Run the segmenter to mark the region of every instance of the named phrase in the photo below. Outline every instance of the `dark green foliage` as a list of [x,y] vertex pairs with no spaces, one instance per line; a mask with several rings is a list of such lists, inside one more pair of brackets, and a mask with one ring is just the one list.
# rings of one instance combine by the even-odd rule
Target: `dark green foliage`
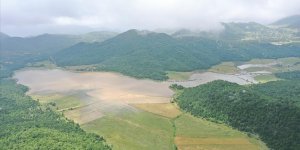
[[51,110],[50,108],[41,106],[38,102],[23,94],[28,90],[26,86],[18,85],[13,80],[2,79],[0,83],[0,145],[1,149],[110,149],[110,147],[106,145],[104,139],[97,135],[84,132],[78,125]]
[[288,80],[292,79],[296,80],[300,80],[300,71],[290,71],[292,72],[288,72],[276,73],[275,76],[279,78],[286,79],[290,79]]
[[183,90],[185,88],[181,85],[175,84],[173,84],[169,87],[173,90]]
[[213,82],[203,85],[197,87],[184,89],[183,93],[178,96],[176,100],[180,107],[196,116],[207,118],[226,123],[240,130],[253,133],[258,134],[265,143],[272,149],[291,149],[296,150],[300,148],[300,144],[298,139],[300,139],[300,108],[298,107],[300,94],[300,81],[281,81],[268,83],[259,85],[255,85],[248,87],[224,81],[213,81]]
[[248,60],[254,58],[276,58],[283,57],[300,56],[300,47],[293,45],[278,46],[266,43],[233,41],[229,42],[213,40],[197,37],[174,38],[166,34],[153,32],[145,33],[142,31],[130,30],[113,38],[100,43],[80,43],[69,48],[62,50],[54,56],[56,63],[61,66],[83,65],[94,64],[99,64],[97,70],[115,71],[138,78],[149,78],[157,80],[167,80],[166,71],[189,71],[208,68],[223,61],[239,61]]
[[[288,76],[289,78],[294,80],[285,80],[273,82],[269,82],[264,84],[259,84],[251,87],[253,88],[257,91],[266,95],[274,98],[283,100],[287,99],[289,100],[285,102],[289,102],[292,105],[298,106],[300,109],[300,82],[295,80],[297,78],[291,78],[294,77],[298,77],[296,76]],[[292,74],[295,72],[291,72]],[[290,72],[285,72],[288,73]]]
[[6,78],[10,77],[13,73],[14,70],[17,70],[22,68],[25,67],[28,62],[31,62],[43,60],[45,59],[45,56],[31,55],[26,55],[10,56],[6,56],[0,55],[0,78]]
[[0,52],[1,50],[2,55],[6,57],[9,56],[17,56],[24,55],[22,56],[35,55],[48,55],[57,52],[62,49],[66,48],[75,44],[79,42],[66,35],[58,35],[44,34],[39,36],[31,37],[24,37],[26,38],[20,37],[12,37],[2,38],[0,39],[1,43]]

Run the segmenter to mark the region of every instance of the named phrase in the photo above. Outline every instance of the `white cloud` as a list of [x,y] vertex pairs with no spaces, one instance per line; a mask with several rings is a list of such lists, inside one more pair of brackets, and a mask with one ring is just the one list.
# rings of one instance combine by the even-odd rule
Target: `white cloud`
[[285,16],[296,14],[300,14],[300,0],[125,0],[47,0],[1,0],[1,31],[16,35],[30,35],[48,32],[49,33],[76,33],[94,30],[117,30],[124,31],[132,28],[153,30],[159,28],[186,28],[204,30],[216,29],[220,27],[219,22],[224,21],[254,21],[266,24]]
[[107,24],[110,24],[114,22],[113,18],[101,18],[101,19],[96,16],[84,16],[79,18],[75,18],[64,16],[61,16],[53,18],[53,22],[52,20],[53,25],[62,26],[85,26],[94,27],[103,26]]

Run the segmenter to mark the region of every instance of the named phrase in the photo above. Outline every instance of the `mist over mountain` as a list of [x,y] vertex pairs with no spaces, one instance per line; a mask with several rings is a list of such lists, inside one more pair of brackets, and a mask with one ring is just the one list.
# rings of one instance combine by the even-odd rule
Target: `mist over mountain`
[[118,34],[115,32],[104,31],[100,31],[98,32],[94,32],[78,35],[56,34],[44,34],[36,36],[28,37],[12,37],[6,34],[2,33],[1,34],[1,52],[5,54],[6,55],[13,55],[17,53],[38,54],[49,54],[54,53],[62,49],[66,48],[75,44],[79,42],[101,42],[114,36]]
[[0,37],[1,39],[8,38],[9,38],[9,35],[8,35],[4,33],[0,32]]
[[220,22],[257,22],[261,24],[269,24],[281,18],[296,14],[300,14],[299,8],[300,4],[299,0],[278,0],[274,1],[246,0],[240,1],[232,0],[213,2],[210,0],[174,0],[166,1],[154,0],[150,1],[138,0],[123,1],[115,0],[111,1],[103,0],[94,1],[94,0],[83,1],[79,0],[65,1],[63,3],[59,0],[45,0],[41,1],[31,0],[24,1],[14,0],[9,0],[1,2],[1,31],[15,36],[22,36],[35,35],[44,33],[59,34],[75,34],[100,30],[106,30],[124,32],[131,29],[145,30],[168,29],[178,30],[184,28],[193,30],[208,31],[222,29]]
[[[99,43],[80,43],[60,51],[54,55],[55,63],[60,66],[93,65],[92,64],[96,65],[96,69],[101,70],[113,71],[120,72],[124,74],[141,78],[148,78],[162,80],[167,79],[165,71],[190,71],[200,69],[205,69],[222,61],[237,61],[248,60],[254,58],[268,58],[285,57],[300,56],[299,46],[293,44],[275,45],[268,41],[264,41],[259,38],[255,38],[250,40],[235,40],[247,36],[243,33],[256,32],[262,35],[266,32],[269,32],[267,27],[254,23],[249,23],[254,26],[247,27],[249,24],[233,24],[234,30],[232,28],[218,38],[207,38],[199,36],[183,36],[178,38],[179,33],[174,36],[163,33],[158,33],[149,31],[129,30],[103,42]],[[192,32],[179,32],[183,34]]]
[[202,149],[225,150],[300,150],[300,6],[300,0],[144,0],[0,0],[0,141],[0,150],[66,149],[107,150],[195,150]]
[[300,29],[300,15],[292,15],[294,16],[289,16],[276,21],[270,25],[272,25],[286,27],[295,28]]

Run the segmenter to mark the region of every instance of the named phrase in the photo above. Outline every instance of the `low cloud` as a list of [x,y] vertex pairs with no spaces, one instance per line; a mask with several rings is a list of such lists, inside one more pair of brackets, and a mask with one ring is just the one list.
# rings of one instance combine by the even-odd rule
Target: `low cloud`
[[109,30],[124,31],[132,28],[153,30],[158,29],[175,29],[186,28],[196,30],[214,30],[220,28],[219,22],[225,22],[238,21],[242,22],[255,21],[263,24],[267,24],[283,17],[296,14],[300,14],[300,0],[206,0],[116,0],[41,0],[1,0],[1,31],[13,35],[24,36],[45,33],[80,33],[98,30]]

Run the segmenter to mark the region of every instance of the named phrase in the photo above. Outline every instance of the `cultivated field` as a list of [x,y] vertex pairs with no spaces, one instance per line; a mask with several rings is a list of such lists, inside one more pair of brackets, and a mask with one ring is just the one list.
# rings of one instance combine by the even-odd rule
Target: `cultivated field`
[[174,148],[173,139],[173,129],[171,121],[167,118],[163,117],[147,112],[142,111],[140,112],[129,112],[117,115],[108,115],[94,121],[82,125],[82,127],[85,131],[96,133],[105,137],[109,143],[113,144],[113,149],[118,150],[154,150],[171,150]]
[[[43,104],[48,106],[51,102],[51,108],[63,113],[67,118],[71,119],[80,124],[84,130],[104,136],[107,141],[112,144],[114,149],[131,150],[149,149],[166,150],[173,150],[176,144],[179,149],[237,149],[241,148],[246,149],[265,149],[264,145],[254,138],[250,138],[246,135],[238,131],[221,124],[218,124],[193,117],[183,112],[174,104],[170,102],[173,92],[167,87],[174,82],[167,81],[165,82],[157,82],[149,80],[140,80],[112,73],[108,73],[82,72],[78,73],[59,70],[25,70],[22,72],[17,72],[15,78],[17,78],[19,83],[29,86],[30,90],[28,93]],[[198,79],[202,83],[205,79],[201,79],[215,74],[215,78],[228,78],[234,75],[221,76],[221,74],[211,73],[205,74]],[[186,82],[192,82],[193,80]]]
[[182,113],[174,104],[168,103],[146,103],[142,104],[133,104],[131,105],[142,110],[153,113],[154,114],[162,116],[169,118],[174,118],[181,114]]
[[239,69],[237,68],[233,62],[221,62],[223,63],[214,66],[209,69],[208,71],[218,73],[233,74],[235,74],[239,72]]
[[[298,57],[290,57],[288,58],[270,59],[254,59],[250,61],[246,62],[244,62],[242,66],[246,66],[243,70],[250,72],[267,71],[272,73],[281,72],[291,71],[300,70],[300,58]],[[240,67],[239,65],[238,67]]]
[[261,83],[266,83],[267,82],[279,80],[280,79],[275,76],[276,75],[270,74],[267,74],[263,75],[258,75],[254,77],[255,80]]
[[257,139],[248,137],[247,135],[231,128],[225,125],[221,124],[214,123],[203,119],[196,118],[188,114],[183,114],[179,118],[175,120],[176,130],[176,134],[175,143],[178,147],[178,149],[182,149],[186,150],[193,149],[209,149],[207,150],[227,149],[234,150],[247,149],[251,150],[268,149],[265,145]]
[[174,81],[179,81],[188,80],[189,78],[193,73],[191,72],[179,72],[171,71],[167,71],[167,75],[169,78],[169,80]]
[[80,99],[80,95],[76,94],[69,94],[71,95],[66,94],[62,94],[56,93],[57,94],[52,94],[38,95],[32,94],[31,97],[36,100],[40,100],[38,101],[43,104],[47,104],[52,103],[54,106],[58,111],[62,111],[70,109],[72,109],[86,105],[84,101]]

